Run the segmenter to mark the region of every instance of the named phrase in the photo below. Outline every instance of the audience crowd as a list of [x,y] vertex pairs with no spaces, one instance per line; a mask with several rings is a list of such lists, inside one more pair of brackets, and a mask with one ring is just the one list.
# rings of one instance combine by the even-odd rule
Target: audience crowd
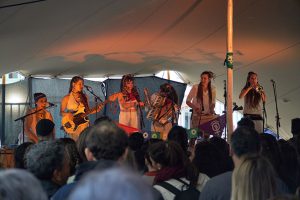
[[180,126],[174,126],[170,131],[166,140],[157,139],[144,139],[143,134],[137,132],[128,135],[110,119],[104,116],[96,121],[94,125],[89,127],[82,132],[76,142],[70,138],[53,139],[52,134],[54,125],[45,120],[37,125],[37,130],[39,142],[35,144],[28,142],[21,144],[14,150],[15,169],[0,169],[0,200],[64,200],[77,200],[81,199],[102,200],[115,200],[119,199],[130,200],[176,200],[181,199],[196,200],[294,200],[299,199],[300,185],[300,131],[298,118],[292,122],[292,128],[293,138],[287,141],[283,140],[278,140],[272,135],[257,132],[252,121],[248,118],[242,118],[237,127],[232,134],[228,142],[220,137],[201,138],[200,133],[198,139],[190,139],[186,129]]

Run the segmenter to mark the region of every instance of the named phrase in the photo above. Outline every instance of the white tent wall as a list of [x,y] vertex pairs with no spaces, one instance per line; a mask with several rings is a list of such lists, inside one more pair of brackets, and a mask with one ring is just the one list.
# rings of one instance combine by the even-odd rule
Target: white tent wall
[[[5,130],[5,134],[4,143],[2,140],[2,144],[15,144],[17,142],[18,134],[21,133],[22,128],[22,124],[21,121],[15,122],[14,120],[25,114],[28,106],[29,106],[28,89],[28,79],[21,81],[11,84],[6,85],[5,98],[5,122],[4,126]],[[1,107],[2,105],[2,91],[0,92],[1,96]],[[1,110],[1,122],[2,120],[2,108]],[[1,137],[2,135],[2,128],[1,126]]]

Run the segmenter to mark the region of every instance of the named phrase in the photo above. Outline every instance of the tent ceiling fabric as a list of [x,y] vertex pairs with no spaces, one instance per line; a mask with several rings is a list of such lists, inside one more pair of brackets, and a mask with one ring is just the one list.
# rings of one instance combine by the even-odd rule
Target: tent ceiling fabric
[[[226,69],[223,64],[226,53],[226,0],[126,0],[48,0],[37,3],[0,9],[0,74],[16,71],[20,71],[26,75],[39,75],[62,76],[82,75],[86,77],[100,77],[120,75],[127,73],[144,74],[151,74],[168,69],[178,71],[186,82],[193,83],[198,82],[200,73],[205,70],[213,70],[217,76],[215,81],[218,91],[218,99],[223,100],[223,81],[226,77]],[[247,72],[251,70],[258,73],[260,82],[264,87],[268,96],[267,108],[268,116],[268,123],[275,128],[275,108],[272,87],[270,81],[271,77],[277,84],[279,111],[281,119],[281,128],[288,134],[290,130],[290,118],[299,117],[300,109],[299,55],[300,49],[300,0],[236,0],[234,4],[234,38],[233,42],[234,52],[234,101],[241,103],[238,99],[238,95],[245,82]],[[1,0],[0,7],[11,4],[25,2],[27,0]]]

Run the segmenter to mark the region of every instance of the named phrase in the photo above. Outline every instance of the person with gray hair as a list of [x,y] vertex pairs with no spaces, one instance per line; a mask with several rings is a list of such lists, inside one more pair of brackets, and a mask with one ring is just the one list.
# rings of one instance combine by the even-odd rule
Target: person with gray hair
[[157,198],[152,191],[151,187],[137,174],[123,168],[117,168],[115,167],[110,169],[102,171],[94,171],[87,175],[75,188],[68,199],[69,200],[80,200],[84,199],[103,200],[120,200],[118,199],[127,200],[152,200]]
[[3,200],[48,200],[47,196],[40,183],[32,174],[24,170],[18,169],[6,169],[8,170],[4,170],[0,171],[0,199]]
[[53,200],[59,200],[66,199],[79,180],[87,173],[94,169],[100,166],[104,169],[117,165],[124,162],[127,156],[128,138],[125,132],[114,124],[113,122],[106,120],[99,123],[88,129],[88,131],[84,144],[85,148],[84,151],[87,161],[82,163],[78,165],[76,169],[74,182],[66,185],[59,189],[53,196]]
[[47,141],[41,142],[33,146],[29,151],[26,156],[27,160],[27,169],[39,179],[49,198],[63,185],[65,184],[70,174],[70,160],[68,155],[65,150],[63,143],[56,140],[52,141]]
[[102,160],[121,161],[126,159],[128,148],[127,150],[128,144],[128,137],[124,131],[111,122],[105,121],[91,129],[86,139],[86,144],[87,146],[85,150],[86,155],[88,160]]

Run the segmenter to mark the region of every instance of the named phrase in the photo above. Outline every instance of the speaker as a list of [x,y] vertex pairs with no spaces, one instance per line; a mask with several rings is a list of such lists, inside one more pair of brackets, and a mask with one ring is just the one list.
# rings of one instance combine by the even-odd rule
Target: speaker
[[299,134],[300,136],[300,118],[295,118],[291,120],[292,126],[291,127],[291,131],[294,135],[298,135]]

